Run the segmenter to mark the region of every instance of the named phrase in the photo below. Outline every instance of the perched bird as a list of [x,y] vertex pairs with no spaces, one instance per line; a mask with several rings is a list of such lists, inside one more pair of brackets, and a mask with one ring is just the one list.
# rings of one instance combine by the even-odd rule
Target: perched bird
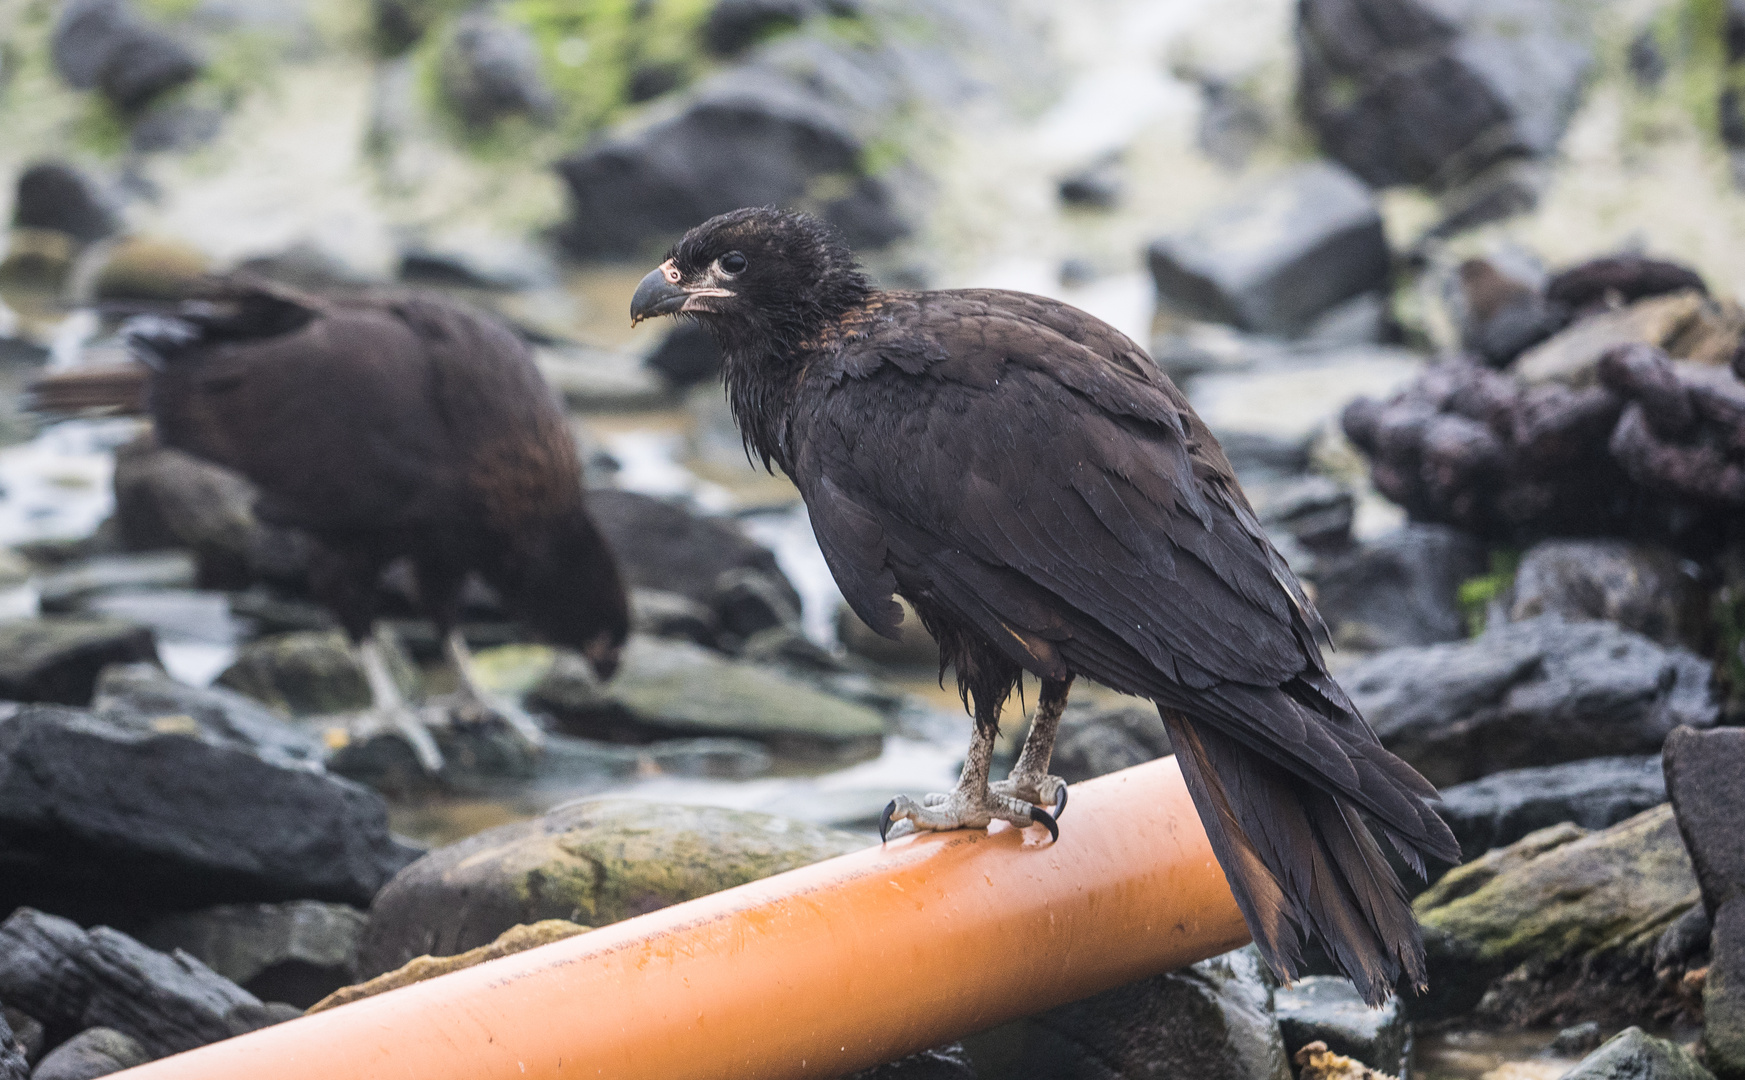
[[[1434,788],[1382,746],[1326,669],[1318,643],[1326,631],[1294,575],[1267,539],[1215,438],[1140,346],[1088,314],[1050,299],[998,290],[907,292],[875,290],[835,234],[814,218],[765,208],[723,214],[691,230],[634,292],[632,321],[673,313],[697,319],[721,345],[727,396],[750,452],[785,471],[802,493],[821,549],[850,606],[875,630],[894,637],[902,615],[893,593],[908,599],[952,666],[976,724],[960,780],[953,792],[891,802],[881,824],[903,819],[924,830],[982,826],[994,819],[1056,827],[1066,785],[1047,770],[1056,728],[1075,677],[1155,701],[1204,825],[1255,940],[1275,972],[1288,980],[1301,968],[1301,934],[1314,935],[1369,1002],[1382,1002],[1401,980],[1424,985],[1424,949],[1403,888],[1370,830],[1380,832],[1420,874],[1425,856],[1457,862],[1457,843],[1430,806]],[[1042,681],[1029,735],[1008,780],[988,782],[1000,710],[1026,671]]]
[[580,650],[604,679],[613,672],[628,631],[628,602],[615,559],[585,508],[579,459],[564,414],[520,338],[495,321],[445,298],[407,293],[342,299],[319,298],[257,280],[216,279],[199,295],[129,319],[123,330],[138,364],[52,373],[31,387],[38,408],[54,412],[100,404],[144,406],[154,418],[159,442],[243,473],[261,489],[255,512],[264,522],[303,530],[316,541],[309,583],[356,643],[375,702],[368,718],[403,733],[429,771],[443,766],[435,741],[398,691],[374,632],[379,579],[390,564],[405,558],[415,571],[419,612],[437,625],[459,677],[462,709],[497,714],[536,745],[542,736],[530,718],[481,691],[456,620],[463,585],[474,572],[498,591],[508,612],[554,643]]

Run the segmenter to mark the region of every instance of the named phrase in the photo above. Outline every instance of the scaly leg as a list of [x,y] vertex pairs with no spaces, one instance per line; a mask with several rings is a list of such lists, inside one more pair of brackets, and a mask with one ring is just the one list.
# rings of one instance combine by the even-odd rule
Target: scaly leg
[[445,639],[445,651],[458,676],[457,711],[467,719],[499,718],[534,749],[542,749],[545,743],[545,734],[530,715],[513,703],[495,697],[479,686],[470,649],[459,629],[451,629]]
[[1067,786],[1064,780],[1047,772],[1059,723],[1066,704],[1073,678],[1070,674],[1065,680],[1043,679],[1036,710],[1028,735],[1008,779],[990,785],[995,794],[1015,797],[1036,804],[1053,806],[1053,815],[1058,821],[1067,803]]
[[388,666],[378,638],[373,633],[358,645],[359,656],[372,697],[372,707],[353,726],[357,734],[366,736],[374,730],[391,730],[401,735],[412,749],[421,767],[432,776],[440,773],[444,766],[443,755],[421,717],[406,702]]
[[1049,812],[1008,795],[997,794],[990,790],[988,777],[998,725],[978,717],[959,782],[952,792],[928,796],[919,803],[906,796],[898,796],[885,808],[880,821],[881,840],[886,839],[893,821],[907,820],[917,829],[937,831],[984,827],[996,818],[1024,827],[1032,823],[1044,823],[1053,838],[1058,839],[1058,828]]

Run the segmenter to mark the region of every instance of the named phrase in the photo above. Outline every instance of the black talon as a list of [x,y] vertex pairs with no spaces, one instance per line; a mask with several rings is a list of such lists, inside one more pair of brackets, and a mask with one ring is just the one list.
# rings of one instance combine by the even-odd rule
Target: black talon
[[1068,793],[1066,785],[1062,785],[1058,793],[1055,806],[1053,812],[1053,816],[1057,821],[1061,817],[1068,802]]
[[1053,841],[1058,841],[1059,831],[1055,818],[1046,811],[1038,807],[1032,807],[1030,812],[1031,822],[1043,824],[1047,828]]
[[885,843],[895,809],[897,804],[894,798],[882,811],[879,821],[879,832],[881,839],[881,844]]

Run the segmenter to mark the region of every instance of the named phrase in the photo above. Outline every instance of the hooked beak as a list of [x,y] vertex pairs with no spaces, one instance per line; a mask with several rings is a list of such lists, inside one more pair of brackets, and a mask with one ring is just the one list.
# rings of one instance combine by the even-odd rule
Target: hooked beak
[[631,313],[633,325],[650,318],[677,313],[681,310],[691,294],[681,287],[672,279],[675,275],[664,265],[644,276],[633,295],[631,303]]

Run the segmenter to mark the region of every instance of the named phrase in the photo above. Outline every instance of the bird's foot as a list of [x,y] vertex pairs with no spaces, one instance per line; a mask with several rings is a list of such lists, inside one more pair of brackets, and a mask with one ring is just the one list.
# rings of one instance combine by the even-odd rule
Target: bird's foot
[[967,828],[983,828],[996,819],[1009,822],[1021,828],[1034,823],[1045,825],[1053,839],[1058,839],[1058,829],[1054,817],[1047,811],[1006,794],[999,794],[984,786],[979,792],[959,788],[949,793],[928,794],[919,802],[906,796],[898,796],[887,805],[880,819],[881,841],[888,838],[894,823],[908,821],[914,830],[945,831]]
[[373,708],[357,716],[350,724],[350,733],[353,738],[364,740],[380,734],[391,734],[399,737],[409,746],[423,771],[432,777],[441,773],[445,765],[444,757],[430,729],[428,718],[410,706],[399,704]]
[[1067,783],[1060,777],[1042,773],[1014,773],[1008,779],[990,784],[990,790],[997,795],[1009,797],[1039,806],[1052,807],[1052,817],[1057,821],[1062,816],[1068,800]]

